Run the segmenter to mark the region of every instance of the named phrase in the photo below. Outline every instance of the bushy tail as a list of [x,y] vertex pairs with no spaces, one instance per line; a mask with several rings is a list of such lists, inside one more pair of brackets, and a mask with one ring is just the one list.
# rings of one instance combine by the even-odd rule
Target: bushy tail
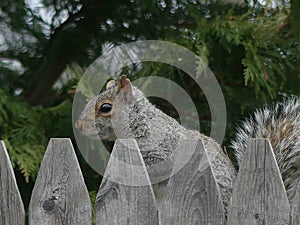
[[251,138],[268,138],[270,141],[274,151],[279,168],[281,172],[283,181],[287,191],[288,198],[290,200],[294,197],[297,186],[300,179],[300,98],[292,97],[294,98],[289,98],[270,107],[265,107],[256,111],[252,117],[246,120],[238,127],[235,139],[231,142],[231,146],[234,150],[239,164],[243,157],[246,147],[247,141]]

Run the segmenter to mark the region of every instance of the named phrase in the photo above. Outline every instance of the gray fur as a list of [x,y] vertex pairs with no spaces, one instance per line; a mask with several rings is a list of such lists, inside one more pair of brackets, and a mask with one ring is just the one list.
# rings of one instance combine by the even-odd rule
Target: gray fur
[[[101,139],[128,138],[135,138],[141,151],[143,157],[147,168],[152,165],[158,162],[164,162],[168,165],[167,161],[178,145],[185,139],[201,139],[208,153],[208,156],[212,164],[212,168],[220,188],[223,198],[225,210],[229,204],[233,182],[236,172],[229,159],[224,153],[219,145],[212,139],[202,134],[197,131],[189,130],[180,125],[176,120],[162,112],[149,102],[142,92],[135,87],[131,86],[132,95],[126,96],[128,93],[119,92],[117,82],[116,85],[101,93],[88,103],[79,120],[87,122],[87,131],[81,131],[86,135],[97,134]],[[95,111],[94,106],[96,101],[100,102],[105,99],[109,99],[113,101],[113,112],[111,117],[107,118],[96,117],[96,129],[92,133],[89,128],[94,119],[89,118],[96,116],[90,111]],[[154,177],[149,172],[150,178]],[[162,170],[168,171],[168,169],[164,168]]]
[[288,197],[290,201],[293,199],[300,177],[300,98],[292,97],[270,107],[263,107],[262,109],[255,111],[254,116],[244,121],[238,129],[235,139],[231,142],[231,147],[235,150],[235,154],[239,164],[241,163],[246,147],[247,141],[251,138],[268,138],[270,141],[273,148],[278,165],[281,172],[284,184],[286,188]]

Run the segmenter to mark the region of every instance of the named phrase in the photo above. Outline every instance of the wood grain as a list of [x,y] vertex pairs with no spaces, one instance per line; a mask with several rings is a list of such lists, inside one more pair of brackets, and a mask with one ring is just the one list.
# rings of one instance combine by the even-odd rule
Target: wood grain
[[[187,141],[184,145],[186,149],[181,149],[185,152],[190,152],[189,149],[193,148],[196,143],[196,148],[192,156],[185,166],[181,170],[171,177],[167,186],[167,192],[160,216],[161,224],[168,225],[203,225],[210,224],[212,225],[225,224],[225,217],[221,195],[221,194],[212,170],[210,161],[209,161],[201,140],[195,140],[193,141]],[[180,160],[181,156],[177,159]]]
[[292,199],[291,206],[291,225],[299,225],[300,223],[300,181],[299,181],[295,197]]
[[49,143],[41,165],[33,191],[31,198],[29,209],[29,225],[35,225],[91,225],[91,208],[89,196],[81,172],[72,144],[69,139],[51,139]]
[[271,146],[269,140],[265,139],[253,139],[248,142],[246,151],[234,187],[232,199],[228,215],[228,224],[233,225],[239,225],[243,224],[252,225],[285,225],[289,224],[289,212],[290,208],[285,189],[282,181],[280,172]]
[[120,139],[116,141],[105,172],[104,177],[98,192],[95,206],[96,220],[96,225],[132,225],[157,225],[158,223],[157,208],[150,180],[147,173],[142,157],[135,140],[131,139]]
[[0,140],[0,161],[1,159],[0,166],[0,225],[25,225],[25,213],[23,204],[17,185],[12,166],[5,146],[4,142]]

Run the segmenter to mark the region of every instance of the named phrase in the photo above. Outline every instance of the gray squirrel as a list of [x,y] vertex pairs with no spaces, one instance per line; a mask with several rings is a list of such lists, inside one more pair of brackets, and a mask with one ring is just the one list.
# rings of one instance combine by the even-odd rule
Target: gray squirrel
[[287,196],[290,202],[293,202],[293,198],[295,197],[297,189],[300,184],[300,97],[290,97],[270,107],[266,106],[261,109],[255,111],[254,116],[246,120],[238,127],[236,136],[231,143],[231,147],[234,149],[235,155],[239,164],[241,163],[246,147],[247,141],[252,138],[268,138],[272,146],[278,166],[280,170],[285,187],[287,192]]
[[[135,138],[141,151],[146,167],[165,160],[171,155],[173,150],[185,139],[201,139],[206,149],[212,165],[212,169],[220,188],[223,200],[225,213],[229,204],[234,180],[236,176],[236,172],[230,160],[217,143],[212,139],[202,134],[197,131],[189,130],[180,125],[177,121],[152,105],[140,90],[131,84],[130,80],[126,76],[122,75],[118,80],[111,80],[107,85],[107,89],[88,102],[76,123],[76,127],[86,136],[96,136],[106,140],[114,140],[118,137],[123,138]],[[247,141],[251,138],[268,138],[272,145],[279,168],[281,172],[284,184],[287,191],[288,199],[292,201],[300,181],[300,98],[290,98],[271,107],[265,107],[255,112],[253,117],[244,121],[237,131],[236,138],[232,141],[231,146],[234,149],[239,165],[242,160],[246,147]]]
[[[107,89],[88,102],[75,125],[81,132],[84,135],[93,137],[94,136],[107,140],[114,140],[117,138],[134,138],[137,142],[147,168],[152,165],[167,160],[176,148],[179,145],[186,139],[201,139],[206,150],[208,157],[211,162],[213,172],[220,189],[223,201],[225,213],[229,204],[233,184],[236,174],[235,168],[228,157],[214,140],[204,135],[197,131],[187,129],[180,125],[176,120],[162,112],[153,105],[149,101],[139,89],[131,84],[130,80],[123,74],[118,80],[112,80],[107,83]],[[159,196],[162,189],[154,189],[155,197]]]

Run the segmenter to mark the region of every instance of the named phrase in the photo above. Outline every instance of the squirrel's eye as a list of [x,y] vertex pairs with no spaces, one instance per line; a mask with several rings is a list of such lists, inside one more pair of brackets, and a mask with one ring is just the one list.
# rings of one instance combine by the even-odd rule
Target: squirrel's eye
[[103,103],[105,104],[102,104],[99,110],[99,113],[109,113],[110,112],[112,108],[112,104],[108,103]]

